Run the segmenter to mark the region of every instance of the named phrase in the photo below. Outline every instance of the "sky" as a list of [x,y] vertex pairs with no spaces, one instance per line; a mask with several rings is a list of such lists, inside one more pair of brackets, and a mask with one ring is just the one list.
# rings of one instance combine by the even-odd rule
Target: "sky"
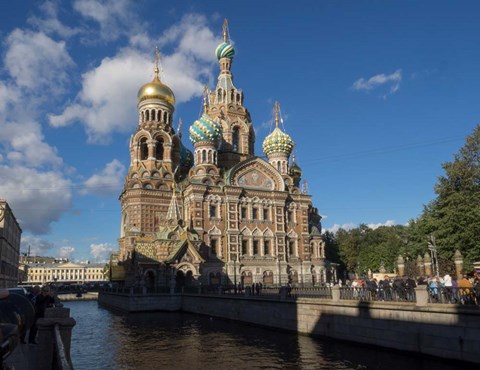
[[172,88],[176,97],[174,120],[183,119],[183,142],[192,149],[186,130],[201,113],[203,84],[214,89],[219,69],[214,53],[216,45],[221,42],[223,18],[228,18],[230,36],[236,52],[232,68],[236,86],[243,90],[256,132],[255,155],[262,156],[261,144],[272,129],[273,103],[280,102],[284,130],[294,139],[297,163],[301,168],[314,204],[320,211],[324,231],[355,227],[362,223],[372,226],[404,224],[420,215],[424,205],[435,198],[434,185],[443,172],[441,164],[451,160],[479,121],[480,51],[480,1],[296,1],[172,1],[128,0],[28,1],[0,1],[0,198],[7,199],[23,231],[20,251],[30,249],[32,255],[67,257],[74,261],[104,262],[116,247],[120,231],[120,195],[129,162],[128,139],[137,126],[136,94],[140,86],[152,80],[156,45],[160,49],[161,80]]

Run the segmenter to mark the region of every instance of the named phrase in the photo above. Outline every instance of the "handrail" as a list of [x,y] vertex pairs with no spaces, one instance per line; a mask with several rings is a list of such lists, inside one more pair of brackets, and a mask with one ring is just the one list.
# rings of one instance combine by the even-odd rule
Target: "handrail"
[[57,322],[54,326],[55,349],[56,356],[59,369],[62,370],[73,370],[68,361],[67,358],[65,347],[63,343],[62,338],[60,332],[60,326]]

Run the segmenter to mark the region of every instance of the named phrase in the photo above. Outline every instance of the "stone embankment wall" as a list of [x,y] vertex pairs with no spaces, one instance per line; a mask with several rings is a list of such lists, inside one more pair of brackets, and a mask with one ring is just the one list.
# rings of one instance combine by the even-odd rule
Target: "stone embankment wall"
[[234,296],[177,295],[135,296],[108,294],[100,293],[99,303],[109,307],[126,311],[153,311],[158,310],[169,311],[182,310],[187,312],[234,320],[316,336],[322,336],[400,350],[409,351],[451,359],[467,361],[480,364],[478,353],[480,346],[480,310],[476,307],[464,307],[457,305],[428,304],[417,299],[417,303],[389,302],[364,302],[341,300],[328,300],[303,298],[295,301],[283,300],[270,300],[252,297]]

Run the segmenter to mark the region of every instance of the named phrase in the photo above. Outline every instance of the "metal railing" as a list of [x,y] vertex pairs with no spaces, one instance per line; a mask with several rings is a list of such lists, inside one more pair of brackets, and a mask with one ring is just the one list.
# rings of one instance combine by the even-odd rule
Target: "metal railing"
[[340,299],[343,300],[375,301],[416,302],[415,288],[395,287],[382,287],[378,288],[358,287],[342,287],[340,290]]
[[464,288],[452,287],[427,287],[429,295],[429,303],[451,304],[470,305],[480,305],[480,289],[475,287]]

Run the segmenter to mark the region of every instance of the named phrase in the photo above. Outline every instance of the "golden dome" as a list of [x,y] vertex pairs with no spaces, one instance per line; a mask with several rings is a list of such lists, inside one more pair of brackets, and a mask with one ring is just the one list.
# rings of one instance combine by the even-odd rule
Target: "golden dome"
[[155,99],[162,100],[174,106],[175,102],[175,97],[173,91],[166,85],[161,82],[159,76],[159,70],[158,66],[159,62],[159,52],[157,47],[156,49],[156,53],[155,70],[154,68],[155,76],[153,81],[142,86],[139,90],[137,95],[138,103],[139,103],[147,99]]
[[142,86],[139,90],[137,96],[139,103],[144,100],[149,99],[157,99],[165,101],[174,107],[175,101],[175,97],[173,92],[168,86],[164,84],[159,80],[158,75],[156,75],[153,81]]

